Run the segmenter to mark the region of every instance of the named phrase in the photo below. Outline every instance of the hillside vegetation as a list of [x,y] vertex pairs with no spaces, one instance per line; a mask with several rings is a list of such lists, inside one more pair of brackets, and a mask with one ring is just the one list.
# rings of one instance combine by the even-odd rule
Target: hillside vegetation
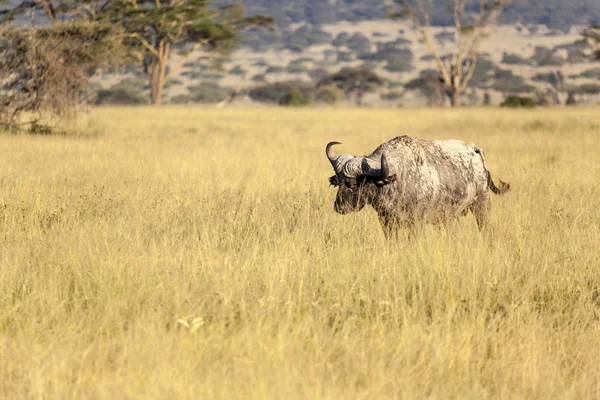
[[[233,110],[167,107],[163,108],[103,108],[95,110],[82,123],[79,136],[1,135],[0,248],[0,398],[191,398],[486,398],[571,399],[596,398],[600,392],[600,274],[600,206],[599,121],[597,109],[510,111],[496,109],[394,111],[257,109]],[[492,175],[512,183],[511,193],[492,199],[493,235],[480,235],[471,214],[450,230],[426,226],[414,241],[386,242],[372,210],[341,217],[333,212],[334,188],[329,187],[330,165],[323,151],[328,140],[343,141],[340,151],[365,155],[385,140],[404,134],[430,138],[457,138],[484,147]]]
[[[291,23],[306,22],[313,24],[329,24],[341,21],[356,21],[372,19],[383,19],[389,10],[390,1],[382,0],[372,0],[367,2],[360,0],[337,0],[333,1],[311,0],[295,0],[283,3],[277,0],[244,0],[243,2],[247,10],[253,13],[268,13],[275,16],[280,26],[285,27]],[[552,28],[567,29],[573,25],[595,24],[600,23],[600,2],[593,0],[573,0],[569,1],[557,0],[519,0],[513,5],[507,8],[501,19],[501,23],[510,24],[518,23],[531,24],[545,24]],[[452,14],[448,11],[452,2],[448,0],[434,0],[426,2],[431,10],[432,24],[448,26],[454,24]],[[477,1],[473,0],[467,8],[467,12],[475,10],[478,5]]]

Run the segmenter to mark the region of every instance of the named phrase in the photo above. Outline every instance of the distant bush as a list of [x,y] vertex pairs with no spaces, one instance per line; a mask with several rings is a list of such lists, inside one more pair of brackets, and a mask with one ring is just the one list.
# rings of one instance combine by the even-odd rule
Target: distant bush
[[255,101],[268,103],[279,104],[283,98],[295,89],[301,91],[305,99],[310,99],[314,90],[312,86],[303,82],[293,81],[281,82],[269,83],[252,88],[249,92],[249,97]]
[[203,82],[198,85],[192,86],[188,88],[188,93],[186,94],[176,96],[170,101],[175,104],[196,103],[218,103],[224,100],[230,96],[232,89],[228,87],[224,87],[215,82]]
[[407,72],[412,70],[413,66],[412,67],[413,54],[410,49],[380,46],[377,52],[369,53],[363,53],[358,56],[358,58],[366,61],[379,62],[386,62],[385,69],[391,72]]
[[219,73],[214,73],[209,72],[205,73],[201,73],[197,76],[200,78],[204,80],[211,81],[221,80],[224,79],[225,76],[223,74]]
[[255,74],[251,79],[252,81],[257,82],[264,82],[266,79],[264,74]]
[[595,68],[593,69],[587,70],[583,72],[580,74],[572,76],[574,78],[582,78],[595,79],[599,79],[600,81],[600,68]]
[[243,75],[247,72],[241,66],[237,65],[235,67],[230,70],[229,71],[230,74],[237,75]]
[[349,33],[343,32],[338,34],[334,40],[332,41],[332,45],[336,47],[346,46],[350,37]]
[[331,35],[321,29],[317,26],[309,25],[305,25],[289,33],[284,37],[284,47],[295,52],[302,52],[304,49],[313,45],[329,43],[331,39]]
[[516,54],[504,52],[502,58],[501,63],[505,64],[514,65],[532,65],[531,61]]
[[525,83],[524,78],[520,76],[514,75],[511,70],[505,70],[499,69],[495,72],[494,77],[495,81],[489,88],[494,89],[504,93],[530,93],[535,91],[535,87],[531,85]]
[[312,80],[319,80],[328,75],[328,70],[324,68],[317,68],[310,70],[308,73]]
[[393,101],[398,100],[403,98],[403,93],[398,91],[392,91],[384,93],[383,92],[380,96],[380,97],[382,100]]
[[552,72],[544,73],[537,73],[532,79],[533,81],[538,82],[543,82],[548,83],[552,85],[560,85],[564,84],[564,76],[561,71],[557,71],[556,73]]
[[283,38],[282,32],[274,32],[264,29],[260,29],[254,28],[245,31],[242,40],[242,45],[251,49],[255,52],[259,52],[264,51],[277,46],[281,46]]
[[566,60],[558,56],[554,55],[542,60],[537,64],[540,66],[561,66],[565,64]]
[[379,77],[374,71],[366,69],[356,68],[343,68],[336,73],[326,76],[317,83],[317,89],[326,86],[334,86],[343,91],[349,99],[352,95],[355,98],[357,105],[361,105],[364,94],[376,91],[384,85],[384,80]]
[[499,69],[497,65],[492,61],[487,58],[482,57],[478,61],[475,70],[471,79],[469,82],[469,87],[484,87],[488,84],[493,80],[496,73]]
[[337,55],[337,62],[348,62],[353,61],[354,57],[352,53],[351,52],[339,51]]
[[305,106],[311,104],[310,99],[306,98],[302,91],[298,89],[294,88],[283,96],[279,101],[279,105],[288,106]]
[[183,83],[181,80],[177,79],[170,79],[165,83],[164,88],[165,90],[169,88],[174,86],[183,85]]
[[436,70],[431,69],[427,69],[420,72],[420,76],[411,80],[404,85],[405,89],[410,90],[416,90],[420,92],[424,97],[430,98],[438,96],[439,92],[439,83],[440,73]]
[[266,69],[265,73],[269,74],[272,73],[280,73],[285,71],[285,68],[280,66],[270,66]]
[[569,63],[579,63],[588,60],[588,56],[586,54],[589,48],[589,45],[586,39],[581,39],[571,43],[556,46],[555,49],[566,49],[568,53],[567,59]]
[[340,89],[334,85],[330,85],[326,86],[323,86],[319,88],[315,94],[315,101],[328,104],[334,104],[343,99],[344,97],[344,92]]
[[305,65],[301,64],[291,64],[286,68],[286,72],[287,72],[291,74],[305,73],[308,72],[308,68]]
[[95,103],[97,105],[140,105],[149,103],[149,96],[146,83],[140,80],[133,78],[127,78],[108,89],[102,89],[97,92]]
[[564,64],[565,60],[555,55],[552,49],[542,46],[536,46],[534,50],[535,52],[531,59],[536,65],[541,66],[560,66]]
[[371,42],[366,36],[362,34],[357,32],[348,39],[346,45],[348,48],[356,52],[361,52],[370,51],[371,46]]
[[289,63],[289,65],[297,65],[309,63],[315,61],[313,58],[309,57],[299,57],[299,58],[292,60]]
[[410,72],[413,68],[412,61],[412,57],[409,58],[402,54],[395,54],[391,55],[388,55],[386,59],[387,63],[384,69],[391,72]]
[[402,38],[398,38],[397,40],[380,43],[376,43],[376,48],[378,53],[384,53],[389,52],[400,49],[407,50],[411,43],[410,41]]
[[533,99],[529,97],[509,96],[501,103],[501,107],[516,108],[535,108],[535,103]]
[[590,83],[588,84],[584,84],[579,86],[572,89],[573,94],[586,94],[595,95],[600,94],[600,84]]
[[435,34],[434,37],[439,43],[449,42],[453,42],[455,38],[455,36],[454,32],[448,31],[442,31],[442,32]]

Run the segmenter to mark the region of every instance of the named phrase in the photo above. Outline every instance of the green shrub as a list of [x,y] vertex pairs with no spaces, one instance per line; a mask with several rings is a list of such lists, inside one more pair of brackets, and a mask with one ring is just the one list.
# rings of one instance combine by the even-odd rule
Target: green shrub
[[320,87],[317,91],[315,95],[315,101],[328,104],[334,104],[344,98],[344,92],[338,88],[334,85],[330,85],[326,86]]
[[300,90],[305,98],[310,99],[314,90],[312,85],[296,81],[291,81],[287,82],[281,82],[269,83],[257,86],[251,89],[248,94],[251,99],[255,101],[268,103],[279,104],[285,96],[295,89]]
[[306,98],[302,92],[298,89],[293,89],[284,95],[279,101],[279,105],[288,106],[305,106],[310,104],[310,100]]
[[501,103],[501,107],[516,108],[534,108],[535,104],[534,100],[530,97],[509,96]]

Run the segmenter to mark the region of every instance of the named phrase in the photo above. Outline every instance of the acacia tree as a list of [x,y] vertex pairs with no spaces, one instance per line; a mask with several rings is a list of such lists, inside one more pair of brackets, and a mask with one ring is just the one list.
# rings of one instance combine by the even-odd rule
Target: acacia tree
[[590,26],[583,31],[583,37],[587,40],[590,47],[592,58],[596,60],[600,60],[600,26]]
[[[33,21],[33,16],[40,13],[54,25],[83,20],[112,23],[123,29],[124,33],[121,38],[133,60],[139,63],[149,82],[152,104],[160,104],[165,83],[175,75],[188,58],[198,50],[207,51],[219,50],[225,52],[234,48],[238,41],[237,31],[254,27],[272,27],[274,21],[272,17],[259,15],[247,17],[244,13],[243,5],[239,3],[215,6],[213,0],[65,0],[58,2],[54,0],[25,0],[14,7],[0,12],[0,23],[13,19],[17,16],[30,14]],[[176,63],[168,66],[168,62],[175,53],[180,56]]]
[[422,0],[394,0],[397,5],[396,9],[388,16],[393,19],[409,17],[419,32],[423,41],[434,58],[436,64],[441,76],[440,81],[450,98],[452,108],[458,105],[460,95],[465,91],[477,65],[477,53],[482,41],[489,33],[489,29],[495,24],[503,9],[513,1],[511,0],[479,0],[478,9],[473,12],[466,13],[467,0],[452,0],[450,12],[452,12],[455,29],[455,36],[454,43],[456,47],[450,59],[446,61],[442,59],[439,51],[434,45],[430,37],[430,16],[424,5]]
[[[176,74],[185,61],[196,51],[227,50],[232,49],[237,42],[237,32],[242,29],[253,27],[271,27],[273,22],[272,17],[260,16],[245,17],[242,4],[236,3],[214,8],[211,0],[111,0],[98,17],[121,25],[127,33],[125,42],[129,48],[131,54],[141,66],[148,79],[151,92],[151,102],[156,105],[160,104],[165,83]],[[168,66],[168,62],[175,52],[180,56],[176,63]]]
[[[98,69],[110,67],[111,63],[118,64],[123,60],[122,46],[120,38],[121,32],[117,26],[104,23],[84,21],[72,14],[75,10],[70,3],[65,2],[57,8],[51,0],[36,0],[23,2],[13,7],[0,11],[0,128],[16,131],[22,126],[29,126],[31,131],[52,132],[54,123],[75,115],[76,108],[82,99],[89,79]],[[37,19],[46,19],[41,26],[16,26],[8,23],[18,16],[30,12],[32,25],[36,25],[34,15],[41,10],[41,16]]]

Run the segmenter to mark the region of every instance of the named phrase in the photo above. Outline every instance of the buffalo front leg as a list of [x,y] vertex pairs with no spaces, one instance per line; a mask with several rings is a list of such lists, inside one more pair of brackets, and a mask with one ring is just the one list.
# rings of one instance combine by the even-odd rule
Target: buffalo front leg
[[379,219],[386,239],[392,239],[397,238],[398,230],[397,221],[398,220],[391,215],[386,213],[381,213],[383,214],[379,214]]
[[393,239],[397,239],[399,234],[400,229],[408,226],[410,229],[409,234],[409,238],[414,235],[413,230],[413,224],[407,222],[397,216],[393,214],[384,213],[379,215],[379,219],[385,236],[387,240]]

